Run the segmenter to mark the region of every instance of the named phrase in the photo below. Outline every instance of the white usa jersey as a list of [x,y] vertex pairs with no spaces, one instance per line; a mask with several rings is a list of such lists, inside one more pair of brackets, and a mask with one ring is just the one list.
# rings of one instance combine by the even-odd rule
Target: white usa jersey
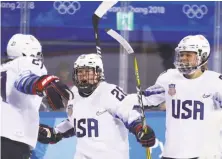
[[76,152],[74,158],[75,159],[129,159],[128,129],[126,127],[134,121],[140,118],[141,114],[135,110],[133,110],[133,106],[137,104],[138,102],[136,94],[126,96],[120,88],[115,85],[104,82],[101,82],[94,92],[90,96],[86,98],[80,96],[76,87],[75,86],[72,90],[74,93],[75,98],[73,102],[73,109],[68,108],[69,122],[64,122],[64,126],[59,125],[55,128],[57,132],[65,132],[66,130],[71,128],[70,124],[75,128],[75,134],[77,138]]
[[[222,81],[221,76],[217,73],[210,71],[206,71],[199,77],[195,79],[188,79],[183,76],[177,69],[171,69],[166,72],[160,75],[156,82],[156,84],[146,90],[146,94],[149,105],[157,105],[165,101],[166,105],[166,131],[165,138],[166,138],[163,155],[164,157],[177,158],[177,159],[184,158],[191,158],[210,155],[216,155],[220,150],[220,130],[221,126],[220,119],[222,116],[222,112],[219,110],[215,110],[213,101],[212,96],[217,92],[222,93]],[[213,157],[207,157],[211,159]]]
[[20,57],[1,65],[1,112],[2,110],[1,117],[1,136],[8,138],[12,140],[25,143],[29,145],[33,148],[36,146],[38,132],[39,120],[39,109],[42,99],[42,98],[37,95],[30,95],[23,93],[19,91],[15,88],[15,81],[20,82],[19,85],[20,86],[24,85],[24,83],[18,80],[22,77],[25,77],[31,73],[40,76],[47,74],[47,70],[40,60],[30,57]]

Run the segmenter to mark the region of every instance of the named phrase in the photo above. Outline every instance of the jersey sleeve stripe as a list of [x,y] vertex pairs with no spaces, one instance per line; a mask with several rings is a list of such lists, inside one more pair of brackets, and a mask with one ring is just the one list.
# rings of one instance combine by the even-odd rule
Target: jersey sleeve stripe
[[144,91],[144,96],[147,97],[152,96],[150,95],[164,94],[165,92],[165,90],[162,86],[158,85],[155,84],[155,85],[148,88]]
[[26,94],[33,94],[32,90],[34,82],[38,79],[39,79],[39,76],[38,76],[34,74],[26,74],[23,76],[24,75],[20,75],[20,78],[17,80],[16,81],[14,84],[15,88],[19,91]]
[[151,91],[148,90],[144,91],[145,98],[146,97],[153,95],[162,94],[166,92],[164,91]]

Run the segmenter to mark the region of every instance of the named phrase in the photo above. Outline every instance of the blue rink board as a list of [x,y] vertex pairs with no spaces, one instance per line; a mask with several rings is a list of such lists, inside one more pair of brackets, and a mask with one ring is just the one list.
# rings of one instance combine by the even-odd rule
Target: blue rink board
[[[73,159],[73,158],[75,151],[76,137],[71,137],[73,138],[64,139],[58,143],[53,145],[46,145],[38,143],[35,150],[33,151],[33,155],[31,159]],[[163,148],[165,128],[165,112],[149,112],[145,114],[147,118],[147,123],[155,130],[157,138],[157,140],[156,144],[153,149],[151,149],[153,159],[160,159]],[[62,112],[41,112],[40,115],[40,123],[46,124],[51,126],[55,126],[56,125],[66,118],[66,113]],[[131,134],[129,134],[130,148],[130,159],[140,159],[144,158],[145,159],[145,149],[136,141],[135,137]]]

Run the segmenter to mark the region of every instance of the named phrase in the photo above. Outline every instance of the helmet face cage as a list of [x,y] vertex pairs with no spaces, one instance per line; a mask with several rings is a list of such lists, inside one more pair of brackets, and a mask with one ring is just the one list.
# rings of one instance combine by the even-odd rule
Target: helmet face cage
[[[188,36],[182,39],[175,50],[176,51],[175,56],[175,60],[174,64],[177,69],[183,74],[191,74],[195,72],[196,70],[201,68],[208,60],[210,53],[210,47],[209,43],[205,37],[201,35],[196,35],[192,36]],[[181,61],[181,54],[184,52],[190,53],[188,52],[196,53],[196,58],[193,59],[193,61],[189,61],[185,62]]]
[[[197,61],[191,61],[185,62],[181,61],[181,52],[176,52],[175,56],[175,60],[174,64],[177,69],[183,74],[191,74],[196,71],[196,70],[198,67],[198,57],[196,54],[196,59],[192,59]],[[193,64],[196,63],[196,65]]]
[[[98,83],[103,80],[102,75],[102,70],[98,67],[94,68],[94,67],[85,66],[83,67],[77,67],[73,69],[73,79],[74,85],[78,88],[79,92],[84,94],[89,95],[96,89]],[[83,80],[83,77],[81,81],[79,78],[78,72],[80,69],[88,70],[85,72],[88,73],[88,75],[84,75],[82,76],[87,76],[88,78],[88,79]],[[89,75],[89,70],[92,70],[93,72],[93,79],[89,79]],[[97,73],[97,77],[95,80],[96,72]]]
[[[185,63],[181,61],[180,55],[181,57],[181,52],[176,52],[175,56],[175,60],[174,64],[177,69],[183,74],[190,74],[194,73],[197,69],[201,68],[203,65],[207,63],[209,57],[206,52],[202,53],[201,54],[202,50],[198,50],[198,52],[196,54],[196,59],[193,59],[197,61],[190,61]],[[193,64],[196,63],[196,65]]]

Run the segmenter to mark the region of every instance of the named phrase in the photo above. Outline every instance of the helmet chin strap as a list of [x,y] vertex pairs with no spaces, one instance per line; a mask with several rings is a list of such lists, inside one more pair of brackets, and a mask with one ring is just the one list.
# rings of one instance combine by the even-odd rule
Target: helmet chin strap
[[[184,70],[184,72],[180,70],[182,70],[180,67],[179,70],[183,75],[191,75],[195,73],[196,71],[200,69],[202,72],[205,72],[201,70],[203,69],[201,69],[203,65],[204,65],[208,62],[206,60],[203,64],[196,66],[190,67],[191,72],[187,73],[186,74]],[[188,67],[187,70],[189,70]]]
[[191,63],[187,62],[189,63],[179,62],[178,63],[176,62],[174,63],[175,67],[184,75],[191,75],[196,72],[199,68],[200,70],[202,66],[207,63],[207,59],[210,57],[208,57],[205,61],[198,65],[198,61],[196,66],[192,66],[192,63],[190,62]]
[[184,75],[192,75],[194,72],[195,74],[195,72],[198,68],[194,69],[189,73]]
[[190,75],[194,73],[198,68],[198,66],[191,66],[188,62],[187,64],[181,63],[182,64],[174,63],[175,67],[179,70],[179,72],[185,75]]
[[77,86],[79,94],[83,97],[87,97],[91,95],[95,90],[100,82],[99,82],[95,84],[90,84],[89,83],[88,88],[83,88],[82,90],[79,86],[78,88]]
[[78,90],[78,91],[80,95],[80,96],[85,97],[86,97],[90,96],[93,92],[93,91],[90,93],[88,93],[82,92]]

